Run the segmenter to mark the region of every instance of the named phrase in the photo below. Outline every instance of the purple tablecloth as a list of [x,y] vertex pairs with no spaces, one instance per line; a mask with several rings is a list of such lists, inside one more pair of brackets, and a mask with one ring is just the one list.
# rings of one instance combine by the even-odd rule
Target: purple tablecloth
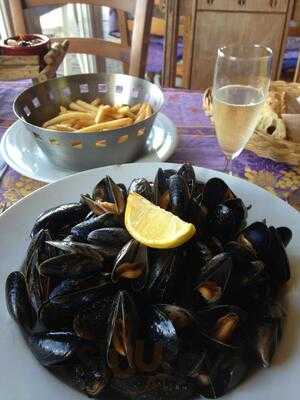
[[[218,170],[222,170],[224,165],[224,158],[218,146],[214,132],[209,119],[205,114],[202,108],[201,93],[192,91],[169,89],[164,91],[166,100],[163,112],[171,118],[178,128],[179,140],[178,147],[169,161],[181,163],[190,162],[196,165]],[[277,163],[267,159],[257,157],[254,153],[245,150],[240,157],[234,162],[233,168],[234,174],[247,179],[263,187],[284,199],[290,198],[293,205],[300,210],[300,196],[289,196],[300,187],[300,168],[294,168],[282,163]],[[0,185],[0,203],[5,201],[11,204],[44,184],[22,176],[13,170],[9,169]],[[0,82],[0,136],[4,133],[5,129],[10,126],[15,119],[12,109],[12,104],[16,95],[31,82],[17,81],[19,82]]]

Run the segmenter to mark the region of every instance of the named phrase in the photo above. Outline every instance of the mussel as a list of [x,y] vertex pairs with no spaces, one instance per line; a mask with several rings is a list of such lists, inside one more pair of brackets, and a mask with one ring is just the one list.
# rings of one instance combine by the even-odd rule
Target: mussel
[[103,228],[113,228],[121,226],[120,221],[116,218],[114,214],[110,213],[106,213],[99,216],[90,218],[76,225],[71,229],[71,233],[74,239],[80,241],[86,241],[89,234],[93,231]]
[[35,236],[41,229],[47,229],[50,231],[52,238],[57,238],[59,235],[69,231],[71,227],[82,221],[87,214],[88,213],[88,209],[85,204],[79,203],[71,203],[69,204],[61,205],[50,209],[40,215],[37,219],[35,223],[31,232],[31,237]]
[[113,283],[117,283],[121,280],[130,280],[132,289],[137,291],[142,290],[145,286],[147,282],[149,265],[148,267],[148,259],[147,248],[136,241],[132,239],[121,249],[116,258],[113,267],[111,274],[111,279]]
[[11,317],[26,331],[30,331],[33,327],[36,320],[36,316],[35,312],[30,303],[29,297],[26,284],[24,275],[18,271],[10,273],[6,281],[6,302],[8,311]]
[[117,373],[117,371],[122,369],[125,363],[125,368],[135,368],[134,355],[135,347],[139,329],[139,318],[136,307],[128,292],[124,291],[120,291],[115,297],[112,306],[112,310],[109,319],[108,325],[107,348],[107,365]]

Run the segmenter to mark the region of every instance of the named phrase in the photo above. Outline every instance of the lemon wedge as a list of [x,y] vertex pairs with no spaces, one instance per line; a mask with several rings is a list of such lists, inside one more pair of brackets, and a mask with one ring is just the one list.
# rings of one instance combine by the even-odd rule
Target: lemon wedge
[[130,193],[128,197],[125,213],[125,225],[128,231],[134,239],[147,246],[152,248],[165,249],[175,248],[185,243],[195,234],[196,230],[193,224],[185,222],[173,214],[155,205],[137,193]]

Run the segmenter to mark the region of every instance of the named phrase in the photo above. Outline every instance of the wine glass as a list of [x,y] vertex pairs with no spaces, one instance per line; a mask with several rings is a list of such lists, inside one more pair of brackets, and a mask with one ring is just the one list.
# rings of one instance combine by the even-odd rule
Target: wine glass
[[213,88],[213,112],[216,132],[219,144],[226,158],[225,171],[232,175],[232,160],[240,155],[253,133],[258,122],[267,97],[270,83],[272,62],[272,49],[259,45],[233,45],[219,48],[215,68]]

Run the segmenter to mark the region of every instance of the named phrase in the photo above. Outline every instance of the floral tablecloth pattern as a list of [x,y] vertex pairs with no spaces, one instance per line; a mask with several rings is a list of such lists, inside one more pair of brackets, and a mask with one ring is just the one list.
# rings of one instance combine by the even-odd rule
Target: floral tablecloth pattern
[[[163,111],[177,126],[179,137],[178,147],[169,160],[171,162],[190,162],[195,165],[218,170],[222,170],[224,165],[224,157],[218,145],[214,130],[209,119],[205,114],[202,108],[202,98],[200,92],[172,89],[164,90],[165,100]],[[244,151],[238,159],[233,164],[233,173],[262,187],[285,200],[289,200],[292,205],[300,210],[300,194],[298,189],[300,185],[300,168],[295,168],[283,163],[277,163],[267,159],[258,157],[252,152]],[[13,170],[9,168],[0,185],[0,203],[6,202],[12,204],[23,197],[46,184],[22,176]],[[16,82],[0,82],[0,137],[15,120],[12,108],[14,98],[25,88],[32,84],[28,81],[18,81]]]

